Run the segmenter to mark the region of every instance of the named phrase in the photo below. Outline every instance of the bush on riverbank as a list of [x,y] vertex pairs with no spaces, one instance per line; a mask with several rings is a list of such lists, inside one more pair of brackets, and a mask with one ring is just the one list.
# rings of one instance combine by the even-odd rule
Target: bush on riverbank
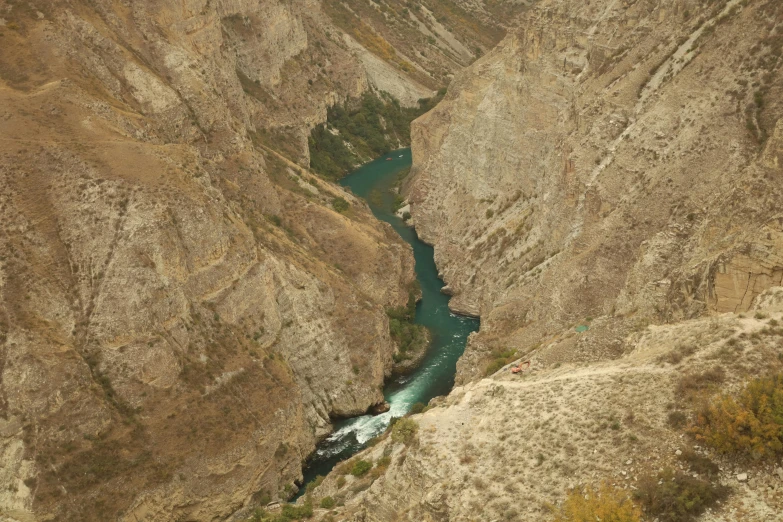
[[340,213],[344,213],[350,208],[350,204],[342,197],[335,197],[332,201],[332,205],[335,210]]
[[417,434],[419,426],[417,422],[409,418],[401,418],[395,422],[392,429],[391,437],[394,442],[401,442],[406,445],[408,445],[414,441]]
[[420,290],[416,281],[409,290],[409,296],[406,306],[400,306],[387,309],[387,314],[389,318],[389,325],[390,335],[399,348],[399,354],[395,354],[395,362],[400,362],[408,358],[408,353],[416,353],[425,349],[428,342],[428,335],[426,327],[414,323],[417,298],[419,294]]
[[333,106],[327,110],[327,123],[316,126],[312,131],[308,141],[310,154],[310,167],[317,173],[327,178],[338,179],[351,171],[357,165],[363,162],[382,155],[396,148],[410,146],[410,125],[411,121],[432,108],[442,97],[445,92],[441,93],[434,97],[419,100],[417,107],[402,107],[397,99],[384,92],[378,94],[367,92],[360,99],[346,100],[343,104]]

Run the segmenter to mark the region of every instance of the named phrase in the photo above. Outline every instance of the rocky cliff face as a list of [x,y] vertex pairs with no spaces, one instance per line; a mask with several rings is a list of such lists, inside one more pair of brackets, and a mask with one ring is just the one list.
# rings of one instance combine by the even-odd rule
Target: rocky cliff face
[[[481,375],[487,351],[514,348],[521,354],[543,345],[547,360],[590,360],[621,355],[626,334],[645,324],[677,321],[707,313],[746,310],[755,295],[781,281],[780,171],[781,61],[781,5],[777,2],[616,2],[591,4],[544,1],[522,17],[519,29],[455,80],[444,103],[413,123],[414,178],[409,193],[418,233],[435,247],[436,260],[452,293],[454,310],[482,316],[482,331],[471,341],[459,369],[459,383]],[[577,340],[559,341],[554,334],[581,323],[590,323],[590,331]]]
[[[380,51],[366,48],[332,21],[320,2],[174,1],[107,2],[6,2],[0,5],[0,280],[0,453],[0,515],[10,520],[210,520],[266,498],[285,497],[300,474],[301,461],[330,429],[330,417],[362,413],[382,399],[380,387],[390,372],[395,347],[389,337],[385,307],[405,304],[414,275],[411,251],[388,227],[375,221],[363,203],[305,171],[309,126],[324,119],[326,106],[374,87],[396,93],[405,104],[430,94],[436,83],[422,66],[414,76],[393,60],[365,57]],[[331,208],[334,198],[346,198],[351,208],[342,215]]]

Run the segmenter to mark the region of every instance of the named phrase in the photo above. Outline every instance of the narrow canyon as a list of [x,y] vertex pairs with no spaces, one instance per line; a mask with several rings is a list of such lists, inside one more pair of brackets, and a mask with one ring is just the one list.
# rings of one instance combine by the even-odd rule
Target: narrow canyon
[[[0,0],[0,521],[356,521],[753,521],[783,521],[783,1],[768,0]],[[313,460],[330,440],[350,449],[316,469]]]

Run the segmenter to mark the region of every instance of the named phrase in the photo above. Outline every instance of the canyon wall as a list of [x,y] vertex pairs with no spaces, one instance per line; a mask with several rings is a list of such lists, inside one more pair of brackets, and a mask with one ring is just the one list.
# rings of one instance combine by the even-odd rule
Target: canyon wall
[[[776,2],[677,2],[657,1],[578,3],[548,0],[522,16],[519,27],[494,50],[457,77],[443,103],[414,122],[412,130],[414,165],[408,196],[419,236],[435,246],[435,257],[453,297],[451,305],[455,311],[482,316],[482,331],[472,338],[459,370],[459,383],[481,376],[490,351],[513,349],[521,355],[534,350],[548,361],[593,360],[621,355],[626,334],[647,324],[672,322],[711,313],[744,311],[762,290],[780,284],[783,272],[780,175],[781,57],[781,5]],[[582,323],[590,330],[576,339],[559,335]]]
[[[402,22],[393,34],[381,23],[403,10],[380,10],[356,32],[346,31],[333,3],[312,0],[278,1],[214,0],[160,1],[37,1],[0,4],[0,372],[0,518],[7,520],[213,520],[247,506],[290,496],[301,473],[301,462],[330,429],[332,417],[360,414],[378,402],[397,347],[389,337],[386,307],[405,304],[414,275],[412,251],[388,226],[374,220],[364,202],[307,172],[309,128],[325,120],[327,107],[371,89],[389,91],[409,106],[432,94],[448,76],[475,58],[464,49],[489,48],[503,35],[500,25],[467,26],[455,19],[418,58],[393,43],[408,34],[425,41],[432,23]],[[344,198],[351,208],[340,214],[332,206]]]

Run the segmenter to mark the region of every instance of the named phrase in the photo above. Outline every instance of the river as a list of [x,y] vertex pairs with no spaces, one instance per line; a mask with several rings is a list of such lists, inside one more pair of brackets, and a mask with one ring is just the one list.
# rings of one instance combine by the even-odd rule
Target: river
[[319,444],[305,467],[302,491],[306,485],[318,475],[325,475],[339,462],[348,458],[365,447],[367,441],[386,430],[392,417],[401,417],[408,413],[412,405],[418,402],[426,404],[431,398],[449,393],[453,386],[457,360],[463,353],[468,335],[479,328],[478,319],[459,316],[450,312],[448,306],[449,297],[439,292],[444,284],[438,276],[432,247],[419,240],[414,229],[405,225],[393,212],[394,196],[390,191],[401,171],[411,165],[411,149],[402,149],[390,153],[362,166],[341,180],[341,185],[350,188],[354,194],[367,200],[374,215],[380,220],[390,223],[400,236],[413,247],[416,274],[421,286],[422,298],[416,309],[415,322],[427,326],[433,339],[427,355],[420,366],[410,374],[392,379],[386,384],[384,395],[391,407],[389,412],[375,416],[365,415],[335,422],[335,432]]

